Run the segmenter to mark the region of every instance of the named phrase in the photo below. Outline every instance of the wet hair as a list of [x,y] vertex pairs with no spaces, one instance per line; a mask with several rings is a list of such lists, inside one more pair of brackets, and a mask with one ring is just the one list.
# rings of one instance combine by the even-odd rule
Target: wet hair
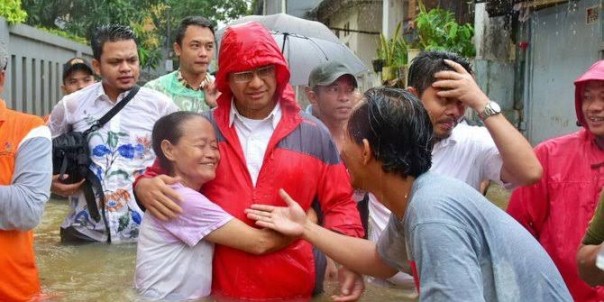
[[166,140],[175,146],[184,135],[182,126],[185,122],[194,118],[206,118],[197,113],[186,111],[178,111],[162,117],[155,122],[152,132],[152,146],[160,165],[163,170],[172,173],[173,169],[172,164],[166,157],[163,152],[161,146],[162,141]]
[[215,35],[214,28],[210,20],[206,18],[199,16],[190,16],[183,18],[177,30],[175,41],[179,46],[182,46],[182,41],[184,38],[186,30],[190,26],[198,26],[203,28],[207,28],[211,31],[213,36]]
[[434,74],[440,71],[447,70],[454,70],[450,66],[446,64],[444,60],[447,59],[456,62],[465,68],[469,73],[473,73],[470,64],[466,59],[459,55],[451,52],[441,51],[428,51],[422,53],[413,59],[408,74],[408,86],[414,87],[417,91],[420,97],[426,89],[427,89],[436,81]]
[[91,46],[93,53],[93,55],[96,60],[100,60],[102,53],[104,44],[109,41],[109,42],[113,42],[127,40],[133,40],[138,48],[138,44],[135,33],[133,31],[129,26],[110,24],[112,25],[103,25],[95,29],[92,35],[91,42]]
[[431,159],[433,128],[428,114],[417,97],[404,89],[392,88],[372,88],[365,92],[363,101],[354,111],[348,123],[347,130],[352,140],[358,144],[362,144],[363,139],[367,139],[372,150],[374,157],[382,163],[382,168],[385,172],[399,175],[403,177],[410,176],[417,177],[431,169]]

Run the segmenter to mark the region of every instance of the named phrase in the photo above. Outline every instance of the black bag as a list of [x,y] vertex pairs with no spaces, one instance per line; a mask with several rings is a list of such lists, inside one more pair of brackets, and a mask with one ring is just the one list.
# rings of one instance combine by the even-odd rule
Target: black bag
[[[127,96],[102,117],[93,124],[90,128],[83,132],[72,131],[61,135],[53,139],[53,152],[52,156],[53,160],[53,175],[59,174],[59,179],[62,183],[69,184],[73,184],[85,179],[83,186],[82,186],[91,218],[98,222],[101,218],[99,212],[96,199],[103,200],[103,190],[100,181],[93,172],[89,168],[92,162],[90,155],[90,148],[88,144],[88,135],[102,127],[107,122],[129,102],[139,90],[140,86],[134,86]],[[69,175],[68,179],[63,179],[65,173]],[[97,195],[95,199],[94,194],[95,190]],[[108,222],[105,220],[106,228]]]

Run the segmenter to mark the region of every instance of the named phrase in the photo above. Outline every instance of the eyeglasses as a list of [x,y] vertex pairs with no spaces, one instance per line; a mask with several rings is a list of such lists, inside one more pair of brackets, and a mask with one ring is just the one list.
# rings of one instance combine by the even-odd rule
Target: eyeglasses
[[254,70],[240,72],[232,73],[231,72],[230,76],[232,80],[238,83],[247,83],[253,80],[255,75],[262,79],[265,79],[269,77],[274,75],[275,69],[275,65],[271,65],[267,66],[261,67]]

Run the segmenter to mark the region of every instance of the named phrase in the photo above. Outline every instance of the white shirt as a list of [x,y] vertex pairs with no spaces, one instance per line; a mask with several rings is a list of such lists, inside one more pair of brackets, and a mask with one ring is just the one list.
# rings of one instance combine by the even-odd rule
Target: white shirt
[[[89,136],[92,164],[90,168],[100,180],[104,191],[107,218],[111,232],[112,242],[136,240],[143,213],[135,202],[132,191],[132,184],[136,176],[152,164],[155,158],[151,143],[151,134],[154,123],[161,117],[179,109],[167,96],[143,86],[132,100],[100,129]],[[125,97],[129,91],[121,93],[114,104],[105,93],[101,81],[64,97],[53,109],[48,125],[54,137],[70,131],[84,131]],[[83,191],[70,196],[71,212],[62,224],[63,228],[72,226],[81,233],[97,241],[106,241],[106,234],[103,219],[97,222],[90,218]]]
[[247,118],[241,115],[236,108],[232,99],[229,120],[229,126],[232,127],[234,125],[241,145],[246,162],[247,168],[254,186],[256,185],[257,179],[264,160],[264,156],[270,140],[282,116],[282,111],[279,102],[267,117],[261,120],[256,120]]
[[485,127],[471,126],[465,123],[460,123],[453,130],[451,136],[436,143],[433,148],[432,153],[432,167],[429,171],[439,174],[455,178],[465,182],[479,191],[481,181],[488,179],[502,185],[506,185],[501,180],[502,159],[498,149],[488,131]]

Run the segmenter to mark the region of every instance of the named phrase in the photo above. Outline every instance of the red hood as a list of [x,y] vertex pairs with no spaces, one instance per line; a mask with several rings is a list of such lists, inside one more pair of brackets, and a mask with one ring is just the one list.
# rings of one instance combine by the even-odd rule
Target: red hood
[[604,81],[604,60],[600,60],[591,66],[585,73],[575,80],[575,108],[578,121],[585,127],[585,129],[589,131],[586,125],[582,110],[582,94],[585,83],[589,81],[597,80]]
[[247,22],[245,23],[229,26],[225,31],[222,37],[219,51],[218,70],[216,78],[216,85],[218,90],[222,93],[217,102],[220,108],[230,109],[230,105],[232,94],[228,82],[228,75],[233,72],[237,72],[255,69],[262,66],[274,64],[276,67],[276,79],[277,85],[275,94],[280,97],[281,104],[299,110],[300,108],[296,102],[294,93],[289,83],[290,76],[290,72],[285,59],[270,32],[258,22]]

